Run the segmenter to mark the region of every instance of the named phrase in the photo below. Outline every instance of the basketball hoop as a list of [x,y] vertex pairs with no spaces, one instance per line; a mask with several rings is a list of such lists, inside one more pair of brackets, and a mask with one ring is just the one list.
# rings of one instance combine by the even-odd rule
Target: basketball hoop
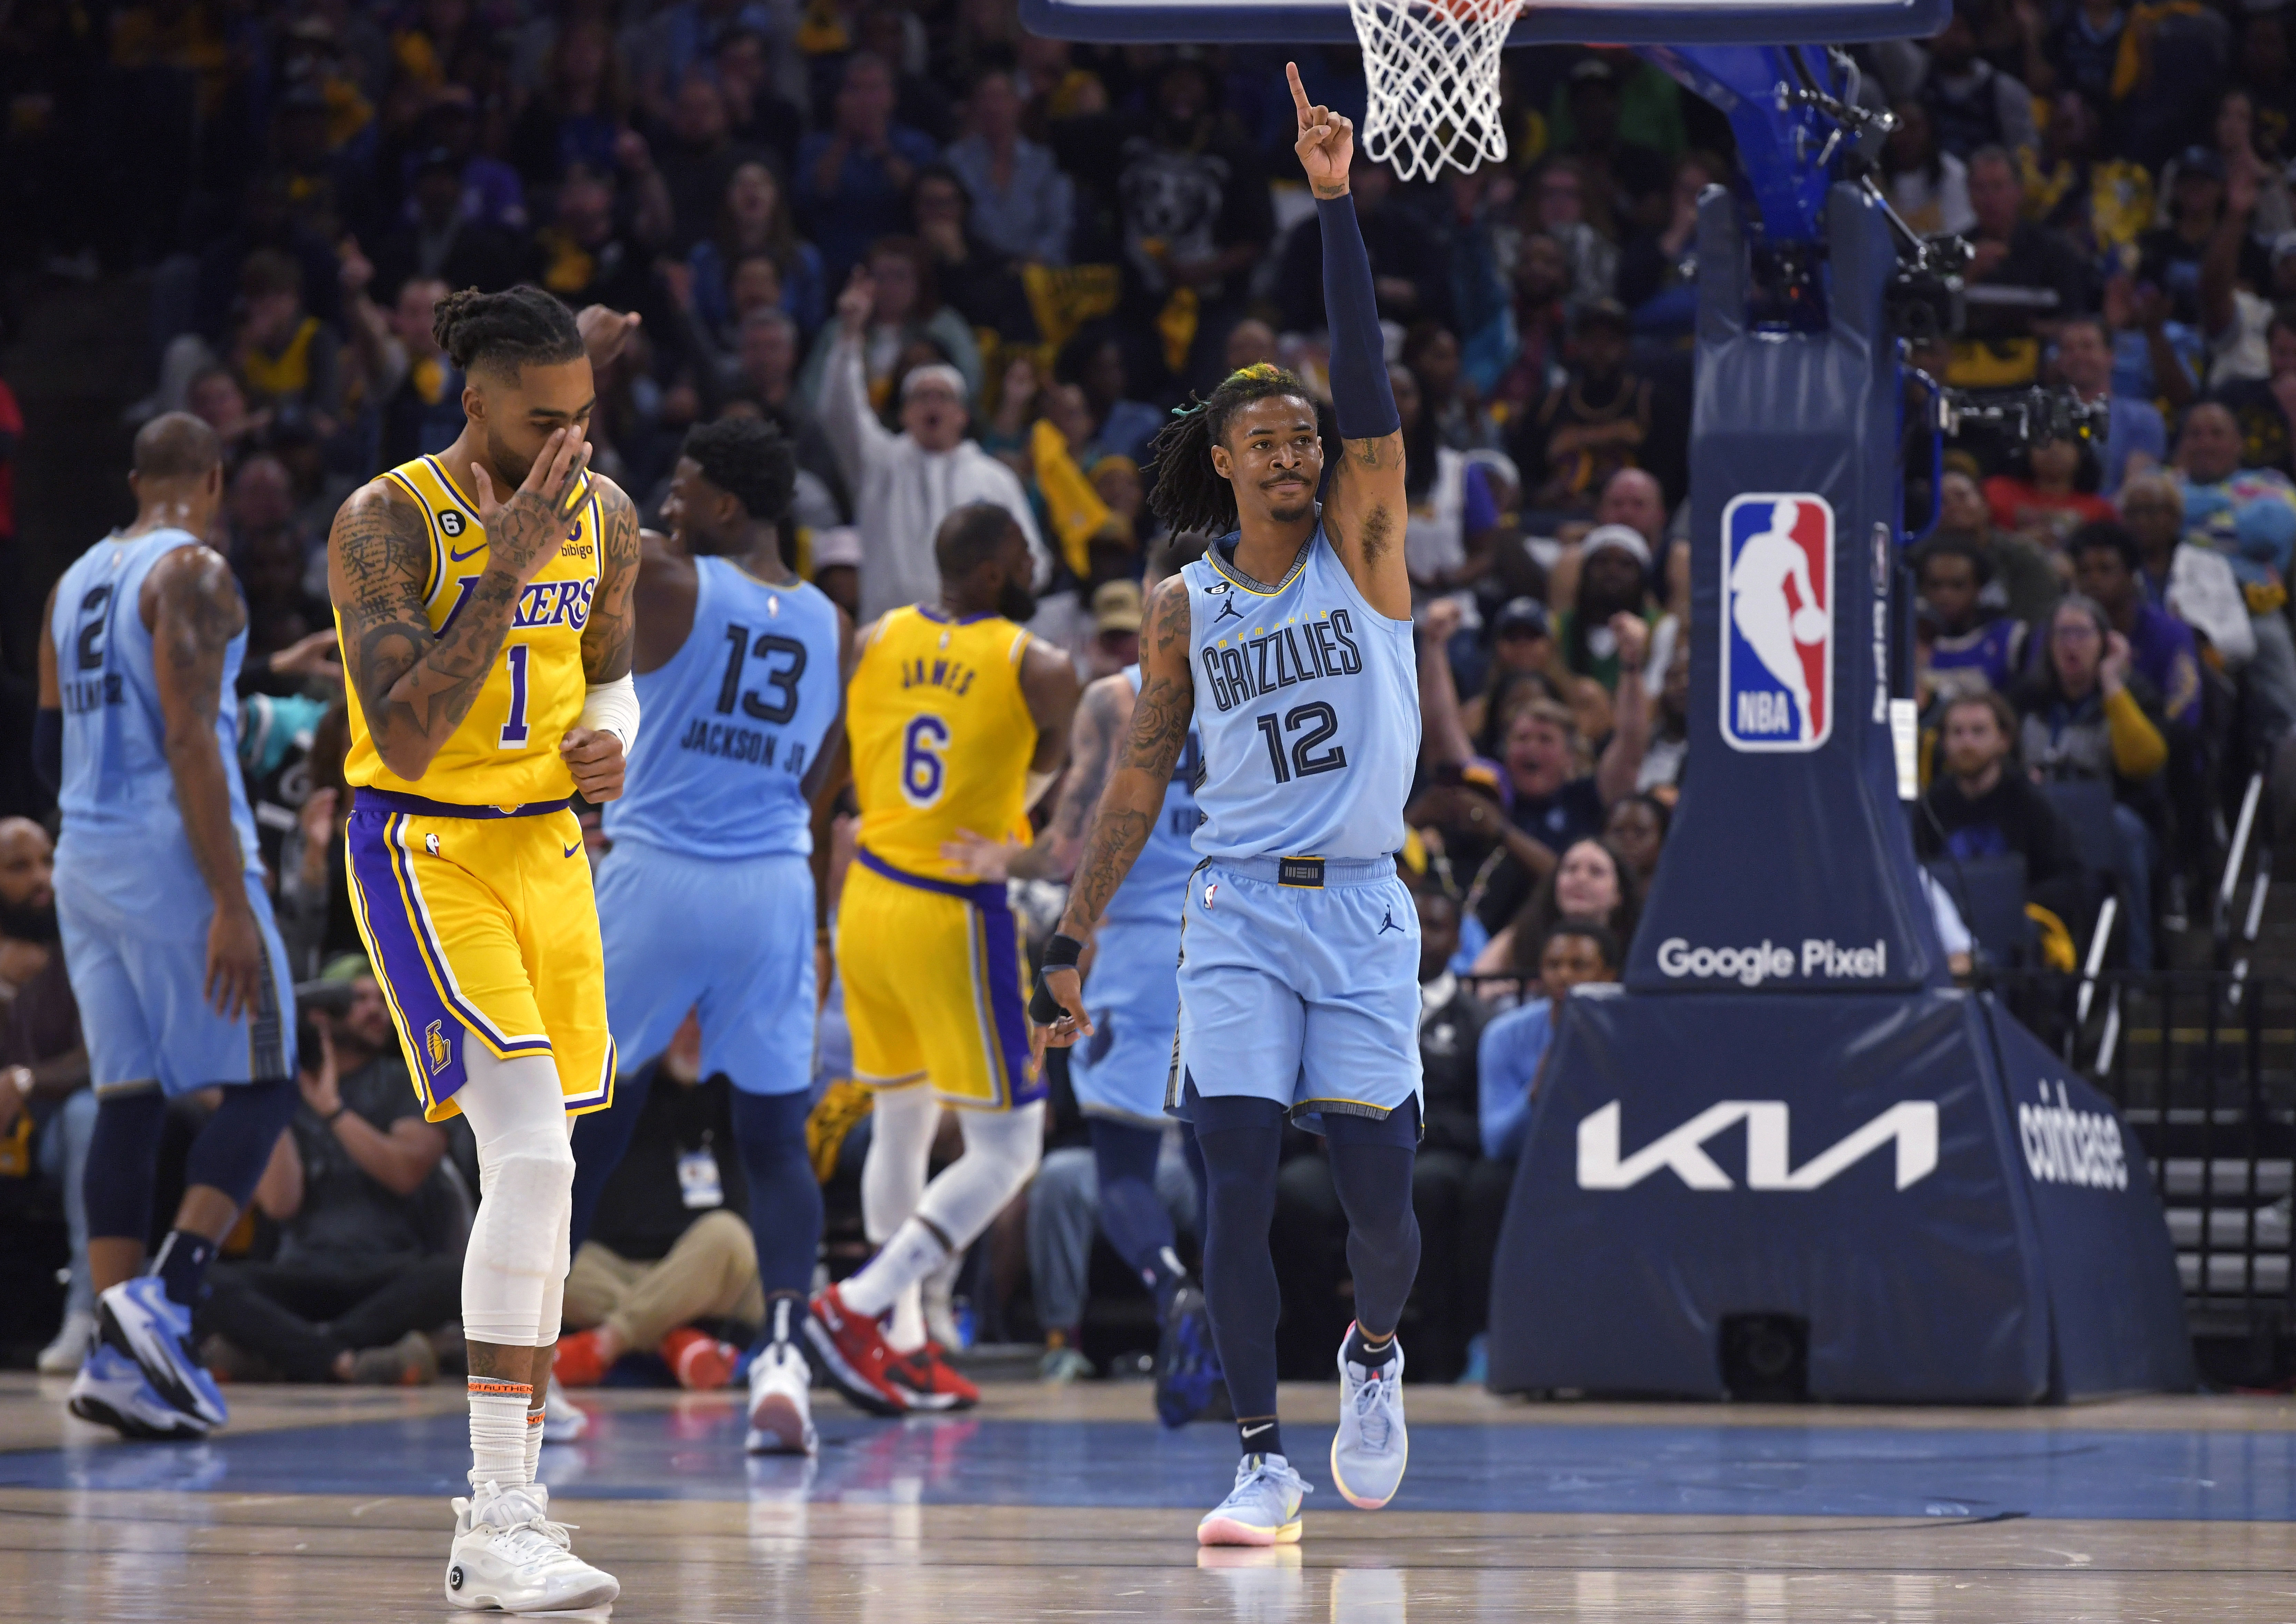
[[1500,55],[1526,0],[1348,0],[1361,45],[1370,103],[1363,147],[1369,159],[1391,165],[1401,180],[1435,179],[1447,164],[1469,173],[1483,162],[1505,160],[1509,150],[1500,109]]

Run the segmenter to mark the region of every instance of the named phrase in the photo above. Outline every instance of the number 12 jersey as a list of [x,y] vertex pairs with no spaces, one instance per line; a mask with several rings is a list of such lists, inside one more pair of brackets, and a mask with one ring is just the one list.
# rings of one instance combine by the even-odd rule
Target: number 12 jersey
[[1271,586],[1250,580],[1232,563],[1235,537],[1226,537],[1184,570],[1190,595],[1194,713],[1205,774],[1194,798],[1202,818],[1193,838],[1195,851],[1209,857],[1302,857],[1362,860],[1397,852],[1405,839],[1404,810],[1422,735],[1412,623],[1381,616],[1365,599],[1319,526],[1282,581]]

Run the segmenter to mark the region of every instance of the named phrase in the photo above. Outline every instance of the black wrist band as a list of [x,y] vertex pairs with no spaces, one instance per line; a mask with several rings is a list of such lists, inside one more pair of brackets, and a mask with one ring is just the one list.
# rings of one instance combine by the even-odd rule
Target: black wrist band
[[336,1110],[323,1118],[323,1124],[330,1128],[350,1109],[347,1103],[340,1103]]
[[1067,1010],[1051,992],[1047,974],[1055,969],[1077,967],[1085,944],[1077,939],[1056,932],[1046,944],[1039,973],[1030,1000],[1028,1013],[1032,1025],[1051,1026],[1066,1015]]

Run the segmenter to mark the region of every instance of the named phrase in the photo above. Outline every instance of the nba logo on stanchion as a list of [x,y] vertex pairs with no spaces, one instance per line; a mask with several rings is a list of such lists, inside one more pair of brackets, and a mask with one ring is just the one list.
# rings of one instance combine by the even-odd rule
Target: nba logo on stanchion
[[1725,741],[1739,751],[1809,751],[1823,746],[1831,734],[1834,639],[1833,513],[1824,499],[1814,494],[1747,494],[1732,499],[1723,514],[1721,731]]

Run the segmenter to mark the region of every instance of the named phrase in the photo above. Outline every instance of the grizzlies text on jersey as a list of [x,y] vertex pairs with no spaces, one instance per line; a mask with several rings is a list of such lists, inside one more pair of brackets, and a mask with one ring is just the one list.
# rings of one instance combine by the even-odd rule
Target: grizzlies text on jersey
[[1418,1097],[1418,923],[1414,903],[1393,866],[1421,734],[1412,626],[1372,609],[1319,524],[1280,583],[1256,583],[1234,568],[1233,537],[1187,566],[1194,718],[1205,768],[1195,796],[1203,816],[1193,846],[1206,859],[1187,883],[1179,971],[1180,1022],[1165,1104],[1184,1110],[1186,1095],[1251,1094],[1281,1103],[1311,1128],[1325,1111],[1382,1119]]
[[1371,610],[1319,527],[1282,581],[1271,586],[1250,581],[1232,566],[1233,542],[1222,542],[1182,571],[1189,586],[1195,719],[1206,770],[1196,797],[1204,818],[1193,840],[1197,853],[1216,857],[1308,855],[1367,859],[1398,851],[1405,837],[1403,816],[1421,736],[1411,623],[1391,620]]

